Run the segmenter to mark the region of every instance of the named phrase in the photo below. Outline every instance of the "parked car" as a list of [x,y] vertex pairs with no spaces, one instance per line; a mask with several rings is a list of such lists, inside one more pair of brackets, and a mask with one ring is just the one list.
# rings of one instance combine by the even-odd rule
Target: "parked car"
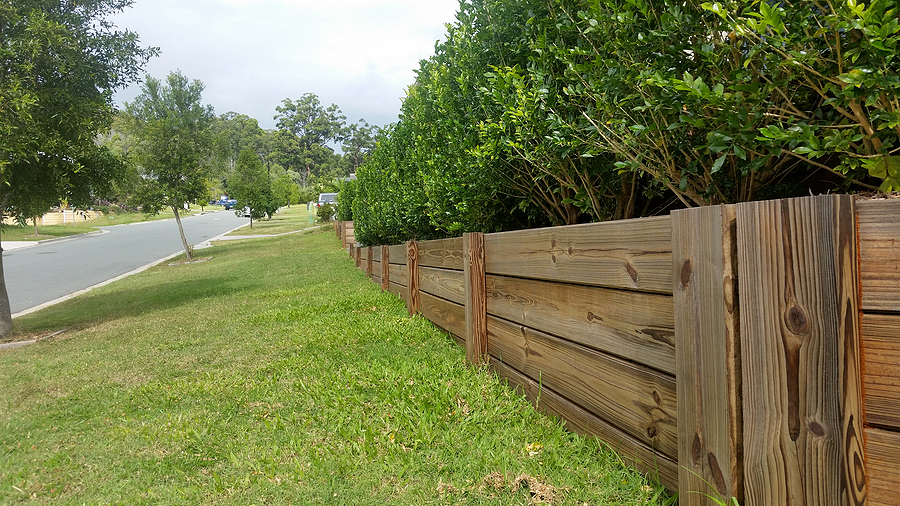
[[320,193],[318,198],[317,207],[320,207],[326,204],[330,204],[335,207],[336,203],[336,199],[337,193]]
[[243,210],[243,216],[246,217],[251,217],[251,209],[249,206],[245,206]]
[[225,210],[230,210],[236,207],[237,201],[234,199],[229,199],[222,202],[222,206],[223,205]]

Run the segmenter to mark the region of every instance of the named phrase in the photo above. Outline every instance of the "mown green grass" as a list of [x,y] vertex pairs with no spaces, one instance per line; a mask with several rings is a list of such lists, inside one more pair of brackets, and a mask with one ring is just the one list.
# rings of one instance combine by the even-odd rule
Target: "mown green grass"
[[409,318],[403,303],[367,280],[340,249],[331,230],[278,237],[220,243],[207,252],[214,258],[203,263],[158,267],[16,320],[17,332],[39,336],[65,328],[69,331],[28,347],[0,352],[0,504],[400,504],[532,504],[546,491],[552,504],[663,504],[666,500],[659,485],[629,468],[597,441],[567,433],[561,424],[535,412],[530,404],[488,371],[469,367],[456,344],[423,318]]
[[255,220],[253,222],[252,227],[244,227],[231,233],[230,235],[271,235],[296,231],[305,229],[315,225],[307,219],[312,213],[314,216],[314,211],[307,211],[305,203],[280,209],[271,219]]
[[[39,235],[34,235],[34,227],[29,219],[27,226],[9,225],[0,225],[0,241],[38,241],[60,237],[64,237],[97,231],[102,226],[117,225],[174,218],[174,213],[170,210],[163,210],[158,214],[149,216],[139,212],[103,215],[91,220],[74,222],[69,224],[38,226]],[[192,212],[183,212],[182,217],[191,216],[195,212],[200,212],[200,207],[192,207]],[[221,206],[207,206],[206,211],[221,209]]]

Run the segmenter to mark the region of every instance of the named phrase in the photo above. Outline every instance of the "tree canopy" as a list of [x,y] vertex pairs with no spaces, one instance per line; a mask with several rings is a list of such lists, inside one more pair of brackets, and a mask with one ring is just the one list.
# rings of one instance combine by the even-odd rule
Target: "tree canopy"
[[208,169],[206,165],[211,151],[212,139],[210,128],[214,115],[213,108],[202,103],[203,84],[197,80],[191,81],[179,72],[169,73],[165,83],[147,75],[140,95],[126,107],[133,120],[132,131],[137,141],[133,151],[141,177],[138,200],[146,213],[156,213],[164,207],[171,208],[175,215],[187,257],[191,259],[192,255],[182,228],[179,211],[185,204],[207,196]]
[[[130,0],[82,0],[75,6],[69,2],[40,0],[0,1],[0,216],[32,217],[62,200],[82,207],[108,188],[110,181],[123,169],[118,160],[94,142],[95,135],[108,128],[113,116],[112,95],[114,90],[137,80],[147,60],[156,54],[156,48],[140,48],[137,33],[116,29],[108,17],[132,4]],[[0,337],[11,332],[10,310],[0,263]]]

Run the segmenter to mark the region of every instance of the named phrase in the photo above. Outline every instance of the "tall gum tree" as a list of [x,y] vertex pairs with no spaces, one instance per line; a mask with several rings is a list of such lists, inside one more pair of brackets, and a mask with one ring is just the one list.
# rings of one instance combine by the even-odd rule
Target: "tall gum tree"
[[[158,52],[156,48],[140,48],[137,33],[118,29],[108,18],[132,4],[131,0],[2,0],[0,4],[0,216],[25,217],[64,200],[74,205],[87,206],[118,174],[123,165],[93,141],[97,133],[108,129],[113,115],[112,92],[137,80],[148,60]],[[0,337],[10,336],[13,328],[9,301],[0,256]]]
[[212,106],[202,104],[201,97],[204,86],[199,80],[190,80],[177,71],[169,74],[165,83],[147,75],[140,95],[131,103],[127,104],[126,109],[132,117],[131,129],[137,142],[132,151],[138,164],[141,180],[139,184],[138,199],[146,213],[154,214],[167,207],[173,211],[187,259],[192,260],[193,256],[182,226],[180,211],[186,203],[202,198],[206,198],[208,171],[205,165],[211,152],[212,142],[211,125],[215,115]]

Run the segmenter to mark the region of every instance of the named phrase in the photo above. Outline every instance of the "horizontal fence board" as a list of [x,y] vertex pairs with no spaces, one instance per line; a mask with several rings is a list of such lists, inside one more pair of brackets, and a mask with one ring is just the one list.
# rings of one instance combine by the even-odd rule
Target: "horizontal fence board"
[[678,466],[676,462],[652,450],[651,448],[568,400],[549,388],[529,378],[513,368],[497,360],[492,360],[491,365],[501,378],[507,379],[512,386],[520,390],[540,410],[565,420],[568,430],[584,435],[597,437],[621,456],[625,462],[658,479],[665,486],[674,491],[677,490],[678,476]]
[[[372,254],[373,266],[375,262],[380,265],[382,258],[382,247],[380,246],[374,246],[372,249]],[[374,266],[373,269],[375,269]]]
[[464,306],[452,302],[421,291],[419,292],[420,302],[420,306],[419,310],[422,315],[435,324],[454,335],[460,337],[465,335],[465,310]]
[[672,294],[671,218],[661,217],[519,231],[485,235],[486,273],[521,277]]
[[[368,247],[360,247],[359,250],[359,258],[362,263],[363,267],[366,264],[368,256]],[[365,267],[362,268],[365,269]]]
[[408,293],[408,288],[404,285],[399,284],[392,281],[389,284],[389,292],[397,296],[402,300],[405,301],[407,297]]
[[418,242],[418,266],[423,266],[462,270],[463,266],[462,237],[455,238]]
[[900,315],[864,315],[862,319],[862,345],[864,369],[863,373],[864,389],[864,400],[867,424],[891,427],[900,430]]
[[407,247],[404,243],[399,245],[394,245],[389,247],[389,262],[392,264],[399,264],[406,265],[408,253],[407,252]]
[[671,374],[675,373],[674,302],[671,296],[489,275],[486,279],[487,313],[603,351],[617,355]]
[[898,504],[898,485],[900,485],[900,433],[870,428],[865,430],[866,475],[868,488],[868,506],[894,506]]
[[507,321],[488,315],[488,350],[490,355],[555,391],[649,446],[656,448],[672,460],[677,460],[676,399],[676,385],[673,377]]
[[862,306],[864,310],[896,311],[900,313],[900,218],[900,198],[890,200],[860,200],[856,202],[860,258],[860,280],[862,296]]
[[[382,269],[381,262],[373,260],[372,263],[372,268],[371,272],[373,281],[376,277],[380,280],[382,276]],[[381,250],[377,246],[374,250]]]
[[[389,265],[389,278],[391,283],[397,283],[404,286],[408,286],[408,267],[404,264],[400,265],[391,263]],[[394,254],[391,254],[392,259]]]
[[419,290],[441,298],[447,299],[461,305],[465,305],[465,283],[463,271],[459,271],[426,267],[420,267],[419,282]]
[[375,274],[374,273],[371,279],[372,282],[379,286],[381,285],[381,278],[379,275]]

